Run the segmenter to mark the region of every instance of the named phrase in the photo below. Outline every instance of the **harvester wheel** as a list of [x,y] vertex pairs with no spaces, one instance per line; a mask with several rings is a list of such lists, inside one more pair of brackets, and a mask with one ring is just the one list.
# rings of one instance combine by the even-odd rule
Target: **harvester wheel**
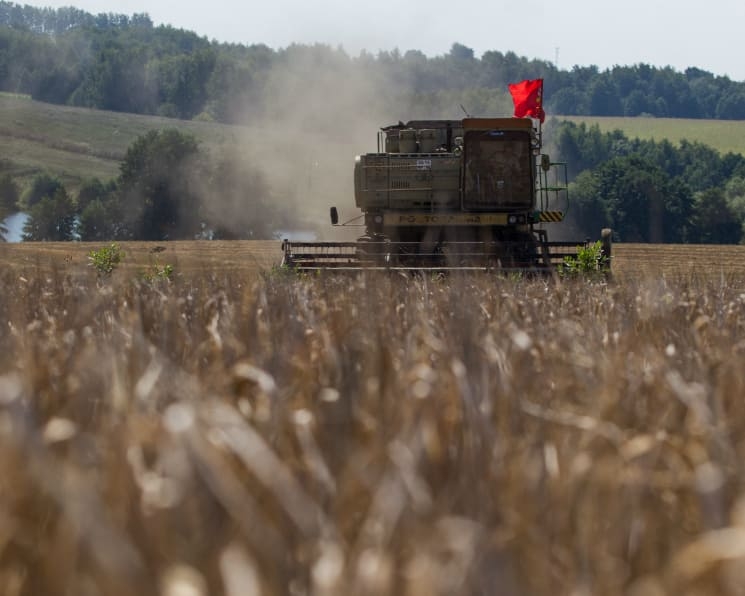
[[513,237],[510,242],[506,255],[508,268],[514,268],[521,269],[528,268],[530,269],[540,267],[540,255],[539,244],[532,234],[520,234]]
[[387,243],[383,237],[377,237],[363,236],[357,239],[357,245],[356,254],[360,264],[370,266],[381,266],[386,264],[386,255],[388,251]]

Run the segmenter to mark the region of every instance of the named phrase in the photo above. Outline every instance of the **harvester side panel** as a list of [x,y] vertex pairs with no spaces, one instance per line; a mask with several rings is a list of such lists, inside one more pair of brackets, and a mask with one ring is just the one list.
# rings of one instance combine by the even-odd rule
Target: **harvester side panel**
[[461,160],[459,157],[435,155],[432,162],[432,203],[434,207],[439,209],[446,208],[457,208],[460,203],[461,169]]
[[427,155],[392,155],[389,162],[391,172],[390,176],[391,190],[390,208],[395,209],[406,208],[410,206],[417,207],[423,207],[431,204],[432,196],[432,159]]
[[367,154],[359,157],[355,165],[354,175],[356,207],[363,209],[389,208],[390,200],[390,177],[389,156],[385,154]]
[[458,209],[460,202],[461,159],[450,154],[434,153],[432,154],[368,154],[359,156],[355,169],[355,198],[357,207],[364,209],[419,209],[423,208]]

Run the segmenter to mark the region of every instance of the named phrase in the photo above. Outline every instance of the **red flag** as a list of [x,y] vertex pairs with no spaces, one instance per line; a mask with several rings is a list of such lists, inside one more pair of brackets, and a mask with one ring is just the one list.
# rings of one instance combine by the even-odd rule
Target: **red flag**
[[545,113],[542,106],[543,84],[543,79],[537,79],[533,80],[526,80],[513,84],[509,84],[509,90],[512,96],[515,108],[513,116],[521,118],[527,116],[539,119],[542,124],[545,120]]

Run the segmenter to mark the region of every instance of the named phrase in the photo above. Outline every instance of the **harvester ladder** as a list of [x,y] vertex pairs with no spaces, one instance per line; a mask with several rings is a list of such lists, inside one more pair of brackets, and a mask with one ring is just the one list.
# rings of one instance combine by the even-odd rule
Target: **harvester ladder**
[[566,162],[550,162],[548,170],[544,169],[539,163],[537,166],[538,174],[536,178],[538,183],[537,186],[537,195],[540,211],[545,211],[551,209],[561,209],[565,216],[568,209],[568,171]]

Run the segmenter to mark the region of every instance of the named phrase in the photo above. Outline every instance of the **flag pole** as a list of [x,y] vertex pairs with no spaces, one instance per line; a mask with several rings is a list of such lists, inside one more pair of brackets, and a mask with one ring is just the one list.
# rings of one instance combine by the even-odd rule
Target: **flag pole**
[[539,103],[538,114],[539,125],[538,129],[539,143],[539,150],[542,151],[542,124],[545,117],[543,97],[544,91],[544,81],[541,77],[540,82],[540,89],[538,99]]
[[540,117],[538,119],[538,143],[539,151],[542,151],[542,121]]

